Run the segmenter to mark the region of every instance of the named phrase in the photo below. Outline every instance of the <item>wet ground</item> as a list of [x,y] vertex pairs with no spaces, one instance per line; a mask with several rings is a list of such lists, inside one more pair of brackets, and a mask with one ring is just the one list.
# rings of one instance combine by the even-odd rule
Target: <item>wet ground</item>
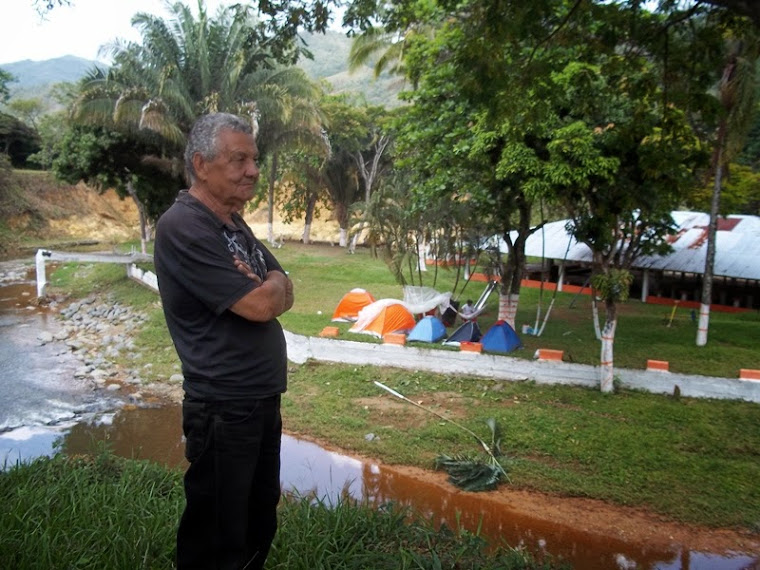
[[[79,363],[61,343],[40,344],[36,337],[42,329],[55,333],[57,322],[47,308],[36,306],[33,275],[8,264],[0,264],[0,449],[0,461],[11,463],[61,451],[68,454],[91,453],[103,441],[120,456],[156,461],[171,467],[185,468],[179,406],[138,407],[127,403],[124,397],[92,389],[86,382],[74,379],[73,371]],[[391,502],[408,507],[437,524],[458,525],[497,540],[562,557],[576,568],[586,570],[627,569],[690,570],[748,570],[760,568],[759,560],[749,555],[705,552],[673,546],[658,545],[586,531],[580,525],[562,523],[549,516],[530,516],[507,500],[496,501],[491,493],[464,493],[450,486],[440,477],[421,477],[400,469],[350,457],[293,437],[284,436],[282,459],[282,486],[286,492],[315,495],[330,503],[346,496],[375,505]]]

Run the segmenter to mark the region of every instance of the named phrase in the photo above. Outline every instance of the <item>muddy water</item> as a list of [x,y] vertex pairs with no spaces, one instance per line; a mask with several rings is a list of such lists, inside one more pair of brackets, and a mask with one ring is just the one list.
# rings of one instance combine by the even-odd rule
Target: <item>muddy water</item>
[[[8,460],[24,460],[61,451],[69,454],[90,453],[103,441],[120,456],[151,460],[173,467],[184,468],[183,445],[180,427],[180,407],[175,405],[152,408],[137,408],[112,402],[110,407],[86,391],[72,376],[72,361],[52,348],[39,347],[34,341],[38,329],[54,326],[45,311],[34,309],[28,298],[29,283],[18,287],[0,284],[0,417],[13,415],[3,410],[17,410],[16,418],[0,430],[0,453]],[[760,568],[760,561],[746,556],[721,556],[700,552],[651,548],[645,545],[602,537],[515,512],[489,501],[488,494],[464,493],[419,481],[391,467],[367,463],[326,450],[312,443],[284,436],[282,459],[282,485],[286,492],[316,495],[330,504],[347,495],[373,505],[392,503],[409,507],[419,515],[436,523],[480,532],[493,541],[503,540],[512,545],[522,545],[535,553],[546,552],[569,561],[575,569],[590,570],[625,569],[692,570],[747,570]],[[9,397],[17,386],[32,386],[21,392],[27,396]],[[13,379],[13,384],[3,383],[5,377]],[[41,364],[30,364],[39,357]]]
[[[443,491],[439,486],[424,483],[390,467],[365,462],[326,450],[315,444],[285,435],[283,442],[282,465],[282,483],[284,491],[316,495],[330,504],[346,496],[375,505],[390,503],[409,507],[421,517],[454,528],[459,524],[472,532],[480,532],[494,542],[502,539],[511,545],[522,545],[535,553],[546,552],[569,561],[577,570],[627,569],[692,570],[747,570],[760,567],[756,559],[746,556],[719,556],[699,552],[651,548],[645,545],[602,537],[520,514],[489,501],[488,494],[461,493],[455,490]],[[67,453],[89,453],[93,448],[93,442],[106,441],[116,453],[122,456],[153,460],[174,467],[185,468],[180,424],[180,406],[174,405],[151,409],[126,409],[98,421],[74,425],[61,440],[61,449]]]

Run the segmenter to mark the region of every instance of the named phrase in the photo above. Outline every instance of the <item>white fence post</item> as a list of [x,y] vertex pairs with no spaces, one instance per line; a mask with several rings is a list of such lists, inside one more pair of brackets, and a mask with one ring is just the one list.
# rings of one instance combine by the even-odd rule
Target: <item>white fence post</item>
[[37,297],[41,298],[45,296],[45,291],[47,283],[46,277],[45,258],[48,256],[46,251],[38,248],[35,258],[36,271],[37,293]]

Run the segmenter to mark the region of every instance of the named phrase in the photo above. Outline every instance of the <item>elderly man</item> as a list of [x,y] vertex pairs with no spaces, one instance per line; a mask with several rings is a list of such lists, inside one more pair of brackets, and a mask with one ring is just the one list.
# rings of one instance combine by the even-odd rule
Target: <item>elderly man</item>
[[235,115],[217,113],[201,117],[191,129],[185,152],[185,164],[191,185],[160,218],[157,227],[154,258],[166,322],[182,365],[184,378],[183,429],[186,439],[185,454],[189,464],[184,480],[186,503],[177,534],[177,564],[179,569],[257,569],[262,567],[277,529],[276,507],[280,496],[279,478],[281,431],[280,396],[286,389],[287,361],[284,334],[276,318],[293,306],[293,285],[278,262],[255,236],[239,214],[252,195],[259,176],[258,151],[250,124]]

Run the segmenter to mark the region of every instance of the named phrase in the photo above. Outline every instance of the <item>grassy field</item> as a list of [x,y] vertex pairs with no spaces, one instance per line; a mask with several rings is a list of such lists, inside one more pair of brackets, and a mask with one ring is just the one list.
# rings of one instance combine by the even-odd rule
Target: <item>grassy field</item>
[[[283,404],[287,431],[308,435],[344,449],[388,462],[430,468],[438,455],[478,452],[471,436],[447,422],[394,399],[373,385],[375,379],[457,421],[485,439],[487,419],[494,418],[502,431],[502,447],[508,456],[505,462],[513,487],[567,496],[597,498],[616,504],[642,507],[673,520],[717,527],[734,527],[760,531],[760,405],[745,402],[668,397],[625,390],[605,395],[591,389],[493,381],[463,376],[449,376],[381,368],[310,363],[291,366],[290,387]],[[673,371],[735,377],[739,368],[758,368],[757,334],[760,324],[757,313],[734,315],[713,313],[708,347],[694,347],[695,325],[687,312],[677,313],[670,328],[667,324],[671,309],[632,301],[623,305],[616,343],[616,365],[642,368],[648,358],[669,360]],[[362,250],[353,256],[338,248],[287,244],[275,252],[295,282],[296,304],[281,320],[285,327],[296,333],[315,335],[327,324],[340,298],[353,287],[365,287],[377,298],[401,298],[401,287],[394,283],[383,263]],[[78,297],[100,292],[144,309],[151,317],[136,341],[145,361],[153,363],[153,380],[163,381],[176,371],[177,361],[167,334],[156,295],[127,280],[121,267],[97,266],[63,266],[52,275],[51,284]],[[559,295],[543,338],[522,336],[526,347],[515,355],[531,359],[536,346],[561,349],[575,362],[597,363],[599,348],[593,334],[588,296]],[[535,320],[537,290],[524,290],[517,323]],[[496,316],[496,295],[479,321],[484,332]],[[348,325],[341,325],[341,337],[376,343],[370,336],[347,333]],[[442,292],[452,285],[452,274],[443,273],[435,287]],[[482,284],[470,283],[464,296],[477,298]],[[371,432],[380,437],[368,442],[364,436]]]
[[[18,570],[141,570],[166,570],[174,568],[176,525],[184,505],[181,474],[150,463],[118,458],[103,450],[93,457],[45,458],[0,472],[0,558],[3,568]],[[562,568],[549,560],[537,561],[527,552],[506,547],[488,549],[485,541],[473,534],[435,531],[431,525],[418,521],[410,521],[403,510],[372,508],[346,503],[328,507],[307,497],[284,497],[279,511],[280,528],[267,561],[268,570],[355,569],[391,570],[451,568],[490,570],[549,570]]]

